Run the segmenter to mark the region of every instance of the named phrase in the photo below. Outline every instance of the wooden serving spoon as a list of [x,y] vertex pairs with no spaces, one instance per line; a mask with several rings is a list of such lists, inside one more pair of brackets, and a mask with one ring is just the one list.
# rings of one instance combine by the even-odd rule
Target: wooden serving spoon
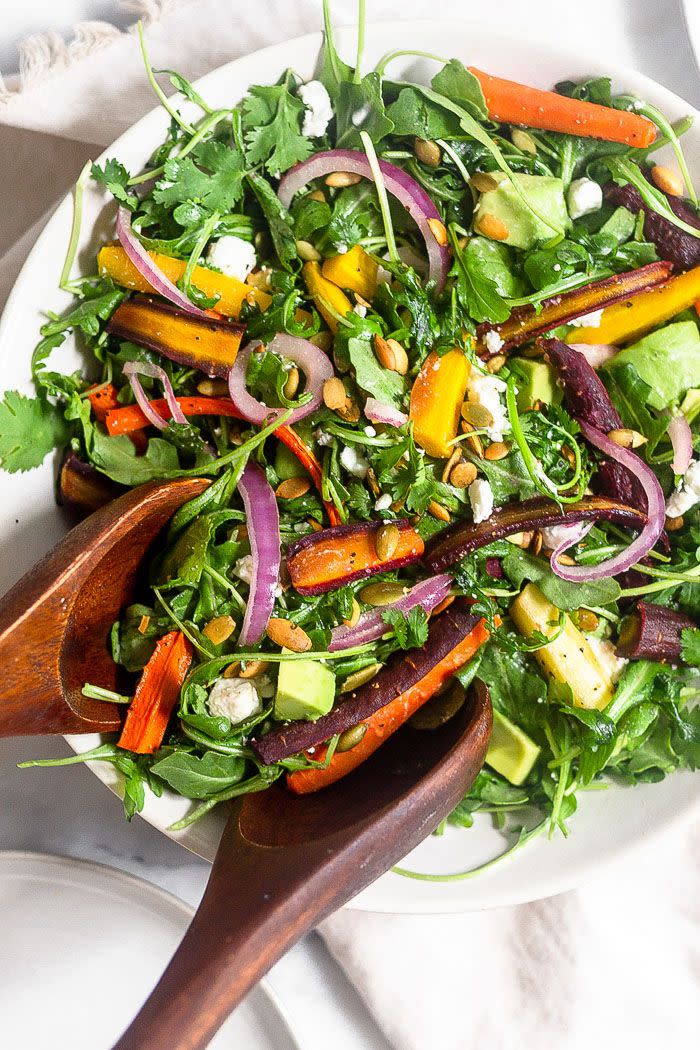
[[111,688],[117,687],[117,669],[106,646],[110,628],[133,595],[138,569],[150,544],[179,507],[205,489],[209,482],[202,479],[180,479],[166,483],[149,483],[126,493],[80,523],[0,600],[0,737],[40,734],[108,732],[118,730],[122,721],[117,706],[83,697],[81,691],[86,680]]
[[[278,784],[233,803],[203,900],[182,943],[157,986],[114,1050],[197,1050],[205,1046],[241,999],[293,943],[388,869],[434,830],[467,792],[484,761],[493,721],[487,687],[476,681],[468,704],[442,729],[421,732],[406,727],[349,777],[320,793],[299,797]],[[161,484],[153,483],[128,492],[81,523],[0,601],[0,735],[107,732],[120,728],[119,711],[112,705],[84,698],[81,691],[85,680],[116,687],[117,671],[106,644],[109,629],[133,594],[138,568],[151,542],[180,505],[205,490],[206,480],[188,479]]]
[[156,988],[113,1050],[202,1050],[248,991],[297,940],[402,858],[434,830],[464,796],[483,764],[491,731],[492,715],[488,689],[477,680],[463,709],[441,729],[429,731],[404,728],[347,778],[316,794],[296,797],[278,782],[266,790],[233,802],[204,896],[189,929]]

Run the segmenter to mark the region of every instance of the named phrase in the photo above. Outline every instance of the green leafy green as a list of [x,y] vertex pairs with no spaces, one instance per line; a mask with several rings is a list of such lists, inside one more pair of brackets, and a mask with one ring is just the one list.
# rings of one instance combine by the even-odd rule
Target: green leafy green
[[510,582],[519,588],[526,579],[536,583],[547,599],[560,610],[572,611],[582,606],[605,606],[618,600],[622,589],[613,577],[593,581],[572,583],[562,579],[553,573],[548,562],[525,551],[514,548],[502,561],[503,569]]
[[700,667],[700,629],[697,628],[683,629],[681,636],[682,640],[682,658],[688,664],[695,667]]
[[42,397],[29,398],[17,391],[6,391],[4,399],[0,404],[0,467],[10,473],[27,471],[40,465],[49,453],[64,443],[67,437],[67,427],[60,411]]
[[382,620],[393,629],[397,641],[402,649],[420,648],[426,643],[428,636],[428,616],[420,606],[416,606],[405,614],[401,611],[396,609],[385,609],[381,611]]
[[295,164],[306,159],[313,150],[312,142],[302,134],[301,128],[304,109],[303,102],[291,92],[295,84],[292,72],[287,72],[276,86],[254,86],[243,103],[243,126],[248,162],[253,166],[263,164],[270,176],[277,177]]
[[205,751],[201,757],[186,751],[177,750],[156,761],[151,768],[152,773],[166,782],[176,792],[190,799],[206,799],[239,783],[245,774],[245,763],[240,757],[218,754],[212,751]]

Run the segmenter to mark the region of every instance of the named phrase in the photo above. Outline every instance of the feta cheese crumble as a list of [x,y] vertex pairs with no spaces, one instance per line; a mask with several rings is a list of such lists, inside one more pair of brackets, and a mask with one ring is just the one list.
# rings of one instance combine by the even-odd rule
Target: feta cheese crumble
[[595,181],[584,177],[572,181],[567,191],[566,200],[570,217],[574,220],[600,209],[603,202],[603,195],[601,186]]
[[505,432],[510,429],[507,411],[501,396],[506,390],[506,383],[497,376],[472,372],[469,382],[468,401],[477,402],[490,413],[493,423],[484,428],[490,440],[495,441],[502,441]]
[[364,432],[366,436],[371,437],[375,437],[377,432],[375,428],[370,425],[364,426]]
[[378,498],[375,503],[374,506],[375,511],[379,512],[384,511],[390,508],[392,501],[391,494],[385,493]]
[[500,351],[504,344],[504,340],[500,336],[498,332],[494,330],[491,330],[486,333],[485,340],[485,344],[488,351],[492,354],[496,354]]
[[322,447],[327,447],[331,445],[333,441],[333,436],[319,428],[314,434],[314,437],[318,445]]
[[257,689],[251,680],[236,678],[219,678],[214,683],[207,700],[207,706],[211,715],[229,718],[232,724],[237,724],[254,715],[258,714],[262,709],[262,704]]
[[313,138],[323,137],[330,121],[334,115],[329,94],[323,84],[316,79],[299,86],[298,93],[304,104],[305,110],[302,131],[303,135]]
[[491,515],[493,511],[494,501],[492,489],[488,481],[484,479],[476,478],[469,486],[467,491],[473,515],[474,523],[477,524],[488,519]]
[[237,577],[250,586],[252,581],[253,565],[252,555],[249,554],[239,559],[234,563],[232,571]]
[[351,119],[354,126],[357,127],[361,126],[369,115],[371,108],[369,104],[365,104],[353,113]]
[[342,450],[340,454],[340,463],[350,474],[361,479],[365,478],[369,469],[369,463],[361,453],[351,445],[346,445]]
[[367,314],[367,307],[360,303],[356,303],[353,308],[353,310],[360,318],[365,318]]
[[616,649],[612,642],[606,639],[602,639],[590,635],[586,635],[586,639],[603,669],[610,677],[613,683],[617,682],[629,661],[626,659],[617,655]]
[[578,327],[600,327],[603,314],[603,309],[597,310],[573,319],[568,322],[571,326]]
[[692,460],[689,465],[679,485],[669,498],[666,505],[666,515],[673,518],[682,516],[700,501],[700,460]]
[[251,271],[255,268],[257,261],[254,246],[249,242],[234,235],[227,234],[212,243],[207,252],[207,261],[227,276],[232,277],[244,282]]
[[557,525],[541,529],[541,533],[544,546],[550,550],[554,550],[569,537],[570,533],[571,525]]

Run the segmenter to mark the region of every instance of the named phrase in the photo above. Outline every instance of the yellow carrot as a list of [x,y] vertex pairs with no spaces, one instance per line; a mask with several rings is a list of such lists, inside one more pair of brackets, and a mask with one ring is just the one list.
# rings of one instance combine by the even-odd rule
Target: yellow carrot
[[357,293],[366,300],[371,301],[376,291],[377,283],[378,265],[359,245],[355,245],[349,251],[325,260],[322,266],[322,272],[323,276],[341,288],[348,289]]
[[448,443],[457,436],[461,406],[464,400],[471,366],[462,350],[454,349],[440,358],[434,351],[426,358],[412,388],[409,418],[413,421],[415,442],[436,458],[448,458],[454,449]]
[[344,318],[352,309],[352,304],[339,287],[323,275],[318,262],[308,262],[303,265],[302,273],[308,290],[317,309],[328,325],[332,332],[336,333],[338,326],[337,315]]

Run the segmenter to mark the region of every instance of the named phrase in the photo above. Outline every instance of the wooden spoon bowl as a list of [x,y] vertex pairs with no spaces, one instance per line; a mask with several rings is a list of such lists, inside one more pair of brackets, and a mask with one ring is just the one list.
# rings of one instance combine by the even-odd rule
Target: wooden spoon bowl
[[133,595],[140,565],[150,545],[177,509],[206,488],[208,481],[201,479],[180,479],[165,483],[151,483],[130,491],[97,511],[67,534],[64,540],[16,584],[0,602],[0,665],[3,675],[0,691],[0,737],[38,734],[111,732],[120,728],[120,712],[115,705],[85,698],[80,691],[87,680],[109,688],[116,688],[118,669],[111,658],[107,642],[111,627]]

